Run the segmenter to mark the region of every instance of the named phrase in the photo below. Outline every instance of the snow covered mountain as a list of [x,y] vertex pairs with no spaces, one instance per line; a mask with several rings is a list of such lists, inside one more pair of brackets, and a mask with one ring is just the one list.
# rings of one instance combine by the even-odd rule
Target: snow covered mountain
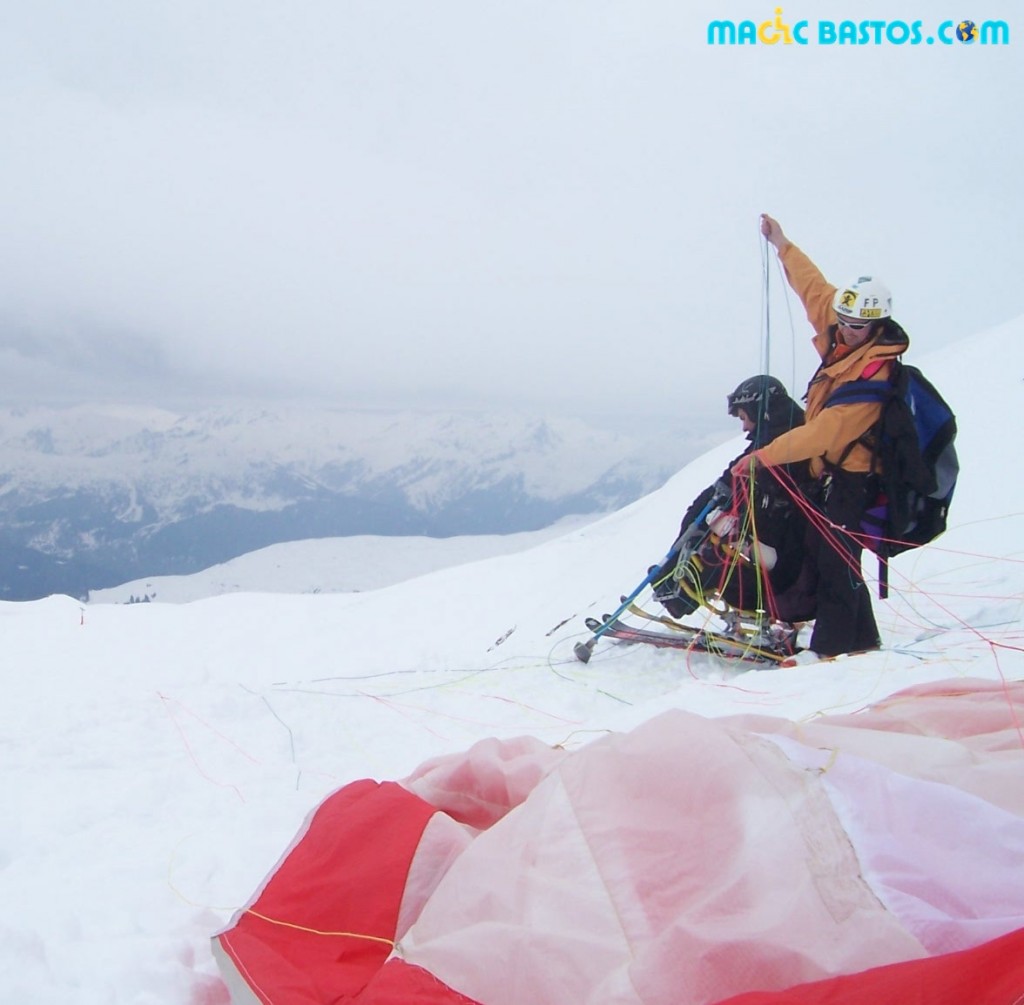
[[713,431],[688,435],[644,429],[634,438],[603,431],[578,420],[498,414],[339,410],[307,407],[226,407],[186,414],[130,406],[84,405],[72,408],[23,408],[0,411],[0,541],[8,557],[0,574],[0,598],[31,599],[58,592],[76,595],[141,577],[192,573],[278,542],[353,535],[406,535],[506,534],[542,528],[570,514],[607,512],[648,493],[716,438]]

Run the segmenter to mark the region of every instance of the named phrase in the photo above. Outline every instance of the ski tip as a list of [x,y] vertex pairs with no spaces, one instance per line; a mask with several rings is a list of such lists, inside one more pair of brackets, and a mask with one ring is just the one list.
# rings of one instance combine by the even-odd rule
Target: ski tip
[[592,649],[587,643],[579,642],[574,647],[574,653],[577,659],[584,663],[588,663],[591,655]]

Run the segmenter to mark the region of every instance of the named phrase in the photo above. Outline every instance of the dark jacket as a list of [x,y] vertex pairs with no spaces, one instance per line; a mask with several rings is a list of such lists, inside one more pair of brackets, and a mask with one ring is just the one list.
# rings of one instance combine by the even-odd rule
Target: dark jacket
[[[681,617],[697,608],[697,596],[716,591],[733,607],[748,610],[765,607],[772,615],[786,621],[804,620],[814,615],[814,586],[806,556],[807,522],[792,495],[769,470],[758,470],[748,497],[752,505],[753,537],[776,550],[777,560],[764,583],[759,577],[760,569],[748,563],[739,562],[712,537],[707,536],[706,522],[697,520],[711,501],[724,510],[734,509],[732,466],[740,459],[802,424],[805,412],[787,394],[775,394],[741,406],[754,423],[745,451],[731,462],[717,482],[707,488],[690,504],[681,523],[679,536],[666,562],[654,573],[655,595],[674,617]],[[806,463],[786,465],[786,476],[796,484],[798,497],[808,480]],[[676,570],[682,555],[689,587],[675,583]],[[699,561],[691,562],[688,555],[695,555]]]
[[[758,470],[751,491],[758,539],[780,551],[780,565],[778,578],[781,583],[796,578],[802,553],[803,519],[792,520],[796,508],[789,493],[779,484],[779,480],[770,471]],[[732,501],[733,485],[731,469],[737,461],[771,442],[777,437],[803,424],[805,413],[798,403],[787,397],[783,402],[773,401],[769,409],[763,401],[759,406],[757,416],[751,416],[756,426],[747,436],[748,445],[743,452],[731,461],[718,480],[700,493],[685,512],[681,522],[678,537],[682,537],[717,493],[722,497],[723,508],[728,508]],[[806,464],[785,465],[785,476],[803,488],[808,480]],[[799,553],[794,558],[795,569],[788,569],[789,563],[783,561],[783,551]],[[777,577],[773,569],[773,584]]]

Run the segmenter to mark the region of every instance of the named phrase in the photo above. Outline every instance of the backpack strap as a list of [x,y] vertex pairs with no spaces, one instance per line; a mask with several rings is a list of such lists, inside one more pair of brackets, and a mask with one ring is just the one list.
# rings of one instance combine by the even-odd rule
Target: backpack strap
[[[895,391],[899,369],[899,360],[893,360],[893,371],[889,379],[884,381],[871,379],[890,359],[874,360],[865,367],[860,378],[845,383],[834,389],[824,404],[823,409],[839,405],[872,402],[883,404],[891,398]],[[878,421],[860,435],[848,443],[842,452],[838,462],[834,467],[841,468],[855,446],[859,443],[870,450],[872,455],[869,470],[874,471],[877,461],[880,426],[882,421],[882,414]]]
[[[834,390],[823,406],[827,408],[837,405],[867,402],[877,402],[883,405],[895,395],[899,371],[899,360],[894,360],[894,367],[889,379],[884,381],[869,379],[880,371],[887,360],[877,360],[866,366],[859,379],[842,385]],[[869,470],[873,472],[877,465],[880,449],[881,430],[884,419],[884,407],[877,421],[867,430],[845,447],[835,467],[840,469],[856,444],[860,444],[871,451]],[[888,558],[884,543],[878,553],[879,599],[888,598]]]
[[822,409],[841,405],[868,402],[877,402],[881,403],[888,399],[892,391],[892,384],[888,381],[882,381],[861,378],[857,380],[845,383],[834,389],[824,404]]

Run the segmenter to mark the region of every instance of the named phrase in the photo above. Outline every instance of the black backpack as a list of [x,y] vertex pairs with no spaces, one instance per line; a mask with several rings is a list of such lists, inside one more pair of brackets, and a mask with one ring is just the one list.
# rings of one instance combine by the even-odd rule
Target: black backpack
[[[957,483],[959,465],[955,447],[956,417],[941,395],[916,367],[895,360],[890,381],[861,379],[839,386],[832,394],[824,407],[877,400],[883,404],[880,417],[876,424],[856,441],[870,447],[881,468],[879,497],[869,503],[862,527],[865,545],[884,559],[930,542],[946,530],[949,506]],[[842,458],[853,448],[851,443]]]

